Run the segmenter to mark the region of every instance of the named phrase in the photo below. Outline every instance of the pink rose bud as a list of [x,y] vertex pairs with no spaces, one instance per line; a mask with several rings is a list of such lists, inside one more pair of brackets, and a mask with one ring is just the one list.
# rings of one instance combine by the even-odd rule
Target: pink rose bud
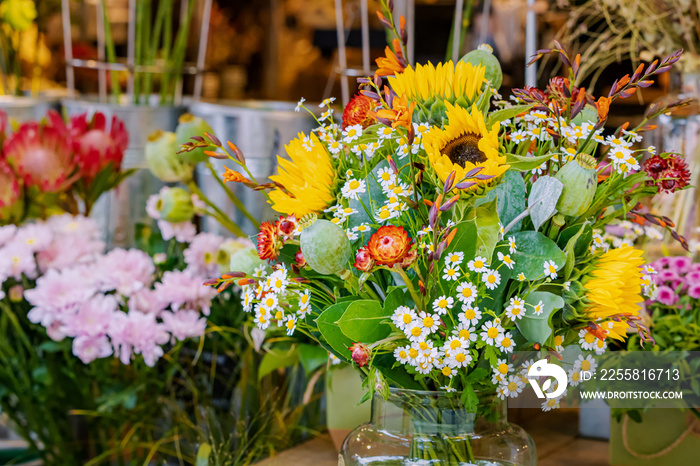
[[367,345],[360,343],[354,343],[349,349],[352,353],[351,359],[360,367],[362,367],[368,364],[371,352],[369,347]]

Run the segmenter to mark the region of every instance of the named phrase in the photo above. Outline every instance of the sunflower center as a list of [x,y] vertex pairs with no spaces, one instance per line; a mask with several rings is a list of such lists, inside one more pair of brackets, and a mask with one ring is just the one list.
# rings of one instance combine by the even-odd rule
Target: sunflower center
[[476,165],[487,160],[486,155],[478,147],[479,140],[481,139],[479,135],[472,133],[467,133],[457,138],[450,141],[446,144],[442,151],[452,162],[465,168],[467,162]]

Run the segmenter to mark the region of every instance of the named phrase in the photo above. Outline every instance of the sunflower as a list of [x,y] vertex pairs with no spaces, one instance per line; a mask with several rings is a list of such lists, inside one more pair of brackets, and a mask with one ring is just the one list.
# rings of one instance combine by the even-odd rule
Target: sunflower
[[426,65],[417,64],[415,70],[409,66],[403,72],[388,78],[389,83],[398,96],[405,95],[410,100],[422,103],[431,103],[437,99],[447,101],[452,103],[461,98],[459,104],[467,106],[475,102],[481,94],[485,78],[486,68],[480,65],[475,66],[470,63],[458,62],[456,66],[451,61],[434,66],[430,62]]
[[[592,320],[601,320],[616,316],[637,316],[643,299],[641,295],[642,283],[642,268],[644,262],[641,251],[630,246],[626,246],[605,252],[595,263],[594,268],[584,285],[587,291],[586,298],[590,304],[586,309],[586,317]],[[622,328],[604,329],[614,331],[609,333],[619,334]]]
[[507,158],[499,153],[499,143],[498,134],[500,126],[497,122],[490,131],[487,131],[483,114],[473,104],[471,112],[464,108],[446,103],[448,122],[444,129],[432,128],[424,137],[423,143],[429,159],[430,164],[440,179],[444,183],[451,172],[455,172],[455,184],[459,183],[464,180],[467,173],[478,167],[482,168],[477,174],[493,177],[486,180],[470,180],[476,183],[468,189],[472,189],[488,184],[508,170],[509,166],[505,164]]
[[334,198],[333,188],[335,177],[331,157],[325,147],[315,134],[311,134],[304,144],[305,135],[301,132],[297,138],[291,141],[285,148],[290,161],[278,156],[278,175],[271,176],[270,180],[281,185],[283,189],[278,187],[269,193],[270,202],[275,211],[300,218],[309,213],[323,210]]

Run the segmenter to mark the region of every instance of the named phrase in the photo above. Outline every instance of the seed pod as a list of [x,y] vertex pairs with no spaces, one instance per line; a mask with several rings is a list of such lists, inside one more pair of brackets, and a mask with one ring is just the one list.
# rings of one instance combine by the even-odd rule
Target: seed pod
[[344,230],[336,224],[326,220],[316,220],[313,224],[303,229],[300,238],[300,246],[305,259],[310,267],[317,272],[327,275],[336,274],[347,268],[352,255],[352,250],[351,245]]
[[480,65],[486,68],[485,78],[490,81],[493,87],[497,90],[500,88],[503,78],[503,74],[499,60],[494,56],[492,47],[487,44],[480,44],[478,48],[464,55],[461,59],[461,61],[475,65],[475,66]]
[[157,202],[156,207],[160,214],[160,218],[169,222],[178,223],[191,220],[195,213],[191,195],[185,189],[174,187],[162,191]]
[[259,258],[257,250],[251,247],[239,250],[231,255],[229,270],[234,271],[243,272],[248,275],[253,275],[255,268],[265,264],[265,262]]
[[583,214],[590,206],[593,200],[597,187],[597,174],[595,168],[597,165],[595,158],[586,154],[579,154],[576,159],[567,163],[558,171],[554,177],[563,183],[563,188],[562,192],[556,207],[559,212],[563,215],[577,217]]
[[147,165],[152,174],[162,181],[167,182],[184,182],[188,181],[192,178],[193,166],[183,161],[180,156],[183,154],[177,154],[178,150],[175,133],[158,130],[153,133],[148,137],[148,141],[145,148],[145,157]]
[[[214,132],[208,123],[201,118],[193,116],[192,114],[186,113],[180,117],[178,125],[176,129],[176,142],[178,147],[190,141],[192,137],[200,137],[206,133],[213,134]],[[206,161],[209,158],[204,153],[205,148],[196,148],[191,151],[179,154],[182,161],[189,164],[195,164]]]

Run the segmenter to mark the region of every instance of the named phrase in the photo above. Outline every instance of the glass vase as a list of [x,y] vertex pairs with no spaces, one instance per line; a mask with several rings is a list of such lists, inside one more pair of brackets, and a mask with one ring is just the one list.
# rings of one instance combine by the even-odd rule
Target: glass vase
[[534,442],[525,430],[507,422],[507,403],[494,396],[480,396],[477,412],[468,412],[460,400],[460,393],[391,389],[387,400],[376,394],[372,401],[371,420],[350,433],[344,442],[339,459],[339,465],[434,465],[525,466],[536,465],[536,452]]

